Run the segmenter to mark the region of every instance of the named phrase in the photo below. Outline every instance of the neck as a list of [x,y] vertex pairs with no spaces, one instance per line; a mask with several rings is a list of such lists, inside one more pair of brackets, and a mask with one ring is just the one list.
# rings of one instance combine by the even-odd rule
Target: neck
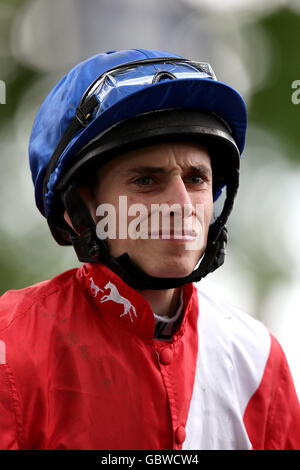
[[179,286],[178,288],[162,290],[144,290],[139,292],[150,304],[153,312],[160,316],[165,316],[172,317],[175,313],[179,305],[181,288]]

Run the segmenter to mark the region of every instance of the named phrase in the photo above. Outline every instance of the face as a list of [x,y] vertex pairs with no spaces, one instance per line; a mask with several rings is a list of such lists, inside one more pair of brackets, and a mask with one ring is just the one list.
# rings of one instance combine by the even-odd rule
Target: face
[[[205,147],[190,143],[174,143],[170,142],[151,146],[131,151],[108,162],[99,169],[98,182],[93,191],[92,198],[88,204],[100,233],[104,226],[104,222],[115,223],[115,233],[108,231],[107,243],[113,258],[127,253],[136,264],[151,276],[162,277],[182,277],[191,273],[205,250],[208,231],[213,209],[212,186],[212,175],[210,157]],[[111,216],[109,220],[102,209],[114,208],[115,212],[110,212]]]

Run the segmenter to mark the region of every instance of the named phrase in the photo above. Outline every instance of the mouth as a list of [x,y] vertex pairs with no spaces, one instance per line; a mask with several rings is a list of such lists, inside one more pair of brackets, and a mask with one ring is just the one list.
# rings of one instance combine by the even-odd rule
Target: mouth
[[184,233],[177,231],[166,231],[160,230],[158,231],[153,231],[149,233],[149,238],[154,239],[169,240],[181,242],[189,242],[195,240],[199,235],[199,233],[195,230],[189,230],[184,232]]

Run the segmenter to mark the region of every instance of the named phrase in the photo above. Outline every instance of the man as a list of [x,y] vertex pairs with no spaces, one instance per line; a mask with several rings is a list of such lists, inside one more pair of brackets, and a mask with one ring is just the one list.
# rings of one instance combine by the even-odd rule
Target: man
[[[300,416],[299,403],[285,357],[277,341],[261,323],[202,291],[200,280],[223,263],[227,237],[226,224],[238,187],[239,161],[245,143],[246,111],[243,100],[235,90],[217,80],[208,64],[194,62],[166,52],[134,49],[97,55],[75,67],[55,87],[42,104],[32,130],[29,152],[37,206],[47,220],[54,238],[62,245],[73,244],[82,266],[23,290],[7,292],[1,299],[0,334],[1,346],[0,363],[0,446],[5,449],[300,449]],[[220,213],[213,217],[213,204],[223,189],[225,196]]]

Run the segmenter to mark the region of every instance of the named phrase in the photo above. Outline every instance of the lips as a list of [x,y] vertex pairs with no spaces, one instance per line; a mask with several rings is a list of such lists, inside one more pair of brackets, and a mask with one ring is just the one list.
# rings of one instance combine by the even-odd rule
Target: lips
[[183,232],[173,231],[166,231],[161,230],[157,231],[153,231],[149,233],[149,238],[154,239],[169,239],[190,241],[193,240],[198,237],[199,233],[197,231],[193,230],[188,230]]

